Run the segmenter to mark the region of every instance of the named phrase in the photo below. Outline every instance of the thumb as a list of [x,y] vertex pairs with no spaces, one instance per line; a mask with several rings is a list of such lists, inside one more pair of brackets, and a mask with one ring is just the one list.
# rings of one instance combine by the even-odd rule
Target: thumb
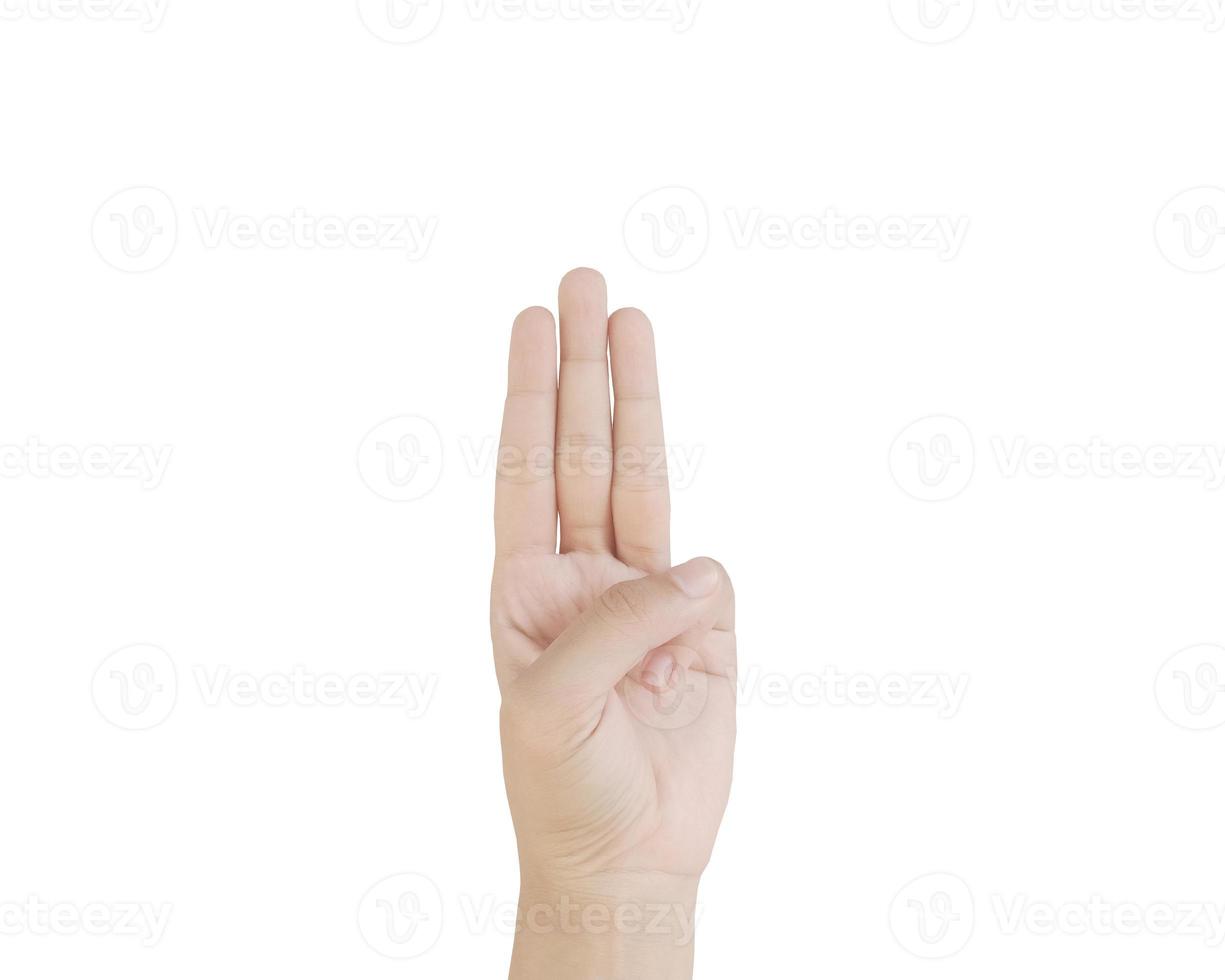
[[720,605],[730,583],[722,565],[708,558],[698,558],[660,574],[619,583],[598,597],[592,607],[565,630],[520,678],[544,694],[571,703],[604,697],[650,651],[687,632],[711,627],[719,617]]

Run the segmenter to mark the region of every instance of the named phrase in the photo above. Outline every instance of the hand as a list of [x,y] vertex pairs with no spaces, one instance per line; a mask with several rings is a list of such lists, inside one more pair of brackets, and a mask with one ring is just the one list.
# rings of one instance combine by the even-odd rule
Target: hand
[[[622,309],[608,318],[605,281],[593,270],[577,270],[564,277],[559,294],[561,361],[558,378],[555,320],[542,307],[523,311],[513,327],[495,510],[497,545],[491,604],[491,631],[501,696],[505,780],[518,841],[521,870],[520,927],[511,977],[690,976],[692,919],[698,879],[708,861],[729,794],[735,729],[735,647],[732,585],[720,565],[704,558],[670,569],[668,486],[652,329],[642,312]],[[616,401],[615,417],[610,413],[609,354]]]

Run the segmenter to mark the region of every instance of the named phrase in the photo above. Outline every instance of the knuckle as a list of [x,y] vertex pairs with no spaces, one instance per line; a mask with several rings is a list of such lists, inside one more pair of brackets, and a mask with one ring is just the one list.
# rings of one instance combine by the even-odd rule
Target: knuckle
[[733,583],[730,575],[724,564],[715,559],[707,557],[706,560],[709,561],[716,567],[720,581],[720,590],[726,595],[728,603],[734,606],[735,598],[735,592]]
[[620,489],[631,490],[666,490],[668,486],[668,475],[666,454],[661,451],[654,451],[629,447],[617,451],[612,483]]
[[556,471],[563,476],[587,476],[607,478],[612,473],[612,448],[606,436],[582,434],[572,434],[562,441],[556,448]]
[[710,562],[716,568],[721,581],[724,585],[730,587],[731,583],[731,578],[724,564],[716,559],[707,556],[704,560]]
[[625,582],[611,588],[597,598],[594,608],[596,615],[609,626],[624,632],[631,630],[648,619],[649,607],[644,589],[637,582]]
[[538,447],[526,450],[512,446],[503,446],[499,453],[496,475],[500,482],[518,485],[528,485],[554,479],[552,447]]
[[618,540],[617,545],[618,551],[633,559],[631,563],[635,567],[650,571],[661,572],[667,570],[670,564],[670,547],[653,544]]

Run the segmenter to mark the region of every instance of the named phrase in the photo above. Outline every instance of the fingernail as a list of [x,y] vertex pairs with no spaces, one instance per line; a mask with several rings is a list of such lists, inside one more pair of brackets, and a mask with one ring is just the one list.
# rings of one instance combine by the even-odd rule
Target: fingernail
[[669,689],[673,673],[676,668],[676,661],[673,655],[665,650],[659,650],[652,653],[645,662],[642,673],[643,679],[646,684],[657,691],[662,692]]
[[673,579],[685,594],[692,598],[703,598],[713,593],[719,584],[719,576],[717,566],[710,559],[698,558],[676,567],[671,572]]

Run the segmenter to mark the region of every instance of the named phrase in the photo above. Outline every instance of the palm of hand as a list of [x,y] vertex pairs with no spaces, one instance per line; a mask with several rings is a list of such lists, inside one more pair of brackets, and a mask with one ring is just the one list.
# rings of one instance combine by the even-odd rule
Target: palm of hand
[[[549,859],[579,857],[584,872],[641,869],[692,876],[704,869],[726,803],[731,777],[731,751],[734,738],[734,678],[712,672],[726,667],[732,634],[714,630],[696,652],[705,668],[691,668],[671,689],[655,690],[633,675],[608,694],[594,731],[548,775],[551,788],[532,829]],[[535,660],[572,620],[585,611],[612,585],[644,574],[607,555],[569,554],[506,559],[495,572],[494,615],[494,655],[512,677]]]
[[[680,669],[666,678],[633,670],[586,715],[559,723],[553,715],[546,730],[519,716],[503,726],[507,787],[522,852],[532,860],[573,876],[636,870],[696,877],[706,865],[728,796],[735,725],[734,637],[730,607],[715,628],[670,644]],[[612,474],[576,467],[569,476],[558,455],[558,472],[528,473],[503,465],[498,486],[499,556],[494,569],[491,616],[495,661],[504,695],[569,625],[598,604],[611,586],[667,568],[667,480],[638,467]],[[542,310],[527,311],[517,320],[512,345],[509,395],[503,433],[503,464],[541,445],[640,445],[663,438],[657,398],[643,397],[656,387],[650,325],[634,310],[615,314],[606,331],[602,279],[581,270],[568,276],[561,289],[562,374],[558,407],[548,397],[555,364],[552,317]],[[618,411],[614,441],[608,405],[607,367],[594,351],[610,343]],[[562,554],[554,553],[557,511],[561,512]],[[602,613],[615,618],[620,611],[602,608]]]

